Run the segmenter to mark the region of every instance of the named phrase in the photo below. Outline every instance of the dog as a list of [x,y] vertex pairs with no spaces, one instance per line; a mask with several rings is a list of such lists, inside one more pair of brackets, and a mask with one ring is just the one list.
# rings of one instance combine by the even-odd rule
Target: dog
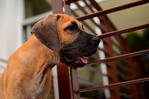
[[48,95],[50,91],[50,86],[51,76],[50,72],[52,68],[53,67],[57,64],[62,63],[67,65],[71,67],[81,67],[88,63],[84,57],[85,57],[89,56],[96,52],[98,46],[100,41],[99,37],[85,32],[83,28],[83,26],[79,21],[72,17],[68,15],[64,14],[53,14],[45,17],[38,22],[33,26],[31,30],[32,36],[19,48],[10,56],[8,60],[8,64],[2,75],[0,79],[0,99],[47,99]]

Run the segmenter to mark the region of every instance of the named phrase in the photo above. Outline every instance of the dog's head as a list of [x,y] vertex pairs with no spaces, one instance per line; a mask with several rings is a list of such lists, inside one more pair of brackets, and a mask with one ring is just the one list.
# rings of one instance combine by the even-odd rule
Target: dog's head
[[82,66],[86,64],[87,63],[84,57],[87,56],[89,56],[96,52],[100,39],[96,36],[90,34],[83,31],[83,26],[79,21],[72,17],[64,14],[54,14],[46,17],[41,20],[34,25],[31,32],[35,34],[38,39],[45,45],[49,48],[59,53],[61,62],[68,65],[69,66]]

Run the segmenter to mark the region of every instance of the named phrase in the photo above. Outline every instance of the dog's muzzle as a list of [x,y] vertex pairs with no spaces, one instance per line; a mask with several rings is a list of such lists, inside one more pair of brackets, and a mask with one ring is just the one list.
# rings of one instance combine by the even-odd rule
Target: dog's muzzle
[[73,43],[67,46],[63,49],[62,49],[60,53],[61,61],[62,63],[66,64],[71,67],[81,67],[87,64],[88,62],[86,58],[84,57],[87,57],[95,53],[99,44],[100,40],[101,39],[97,36],[95,36],[88,34],[84,34],[84,37],[83,35],[80,37]]

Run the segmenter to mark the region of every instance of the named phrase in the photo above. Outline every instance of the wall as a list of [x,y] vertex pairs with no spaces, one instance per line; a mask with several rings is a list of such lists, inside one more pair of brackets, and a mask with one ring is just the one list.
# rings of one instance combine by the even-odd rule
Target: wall
[[[127,9],[116,12],[109,14],[108,15],[111,20],[118,29],[122,29],[130,27],[130,26],[134,26],[144,24],[148,22],[149,22],[149,13],[147,13],[149,8],[149,4],[142,4],[144,5],[140,5],[136,7],[134,7]],[[104,9],[106,9],[122,5],[133,2],[134,2],[139,0],[105,0],[105,1],[100,3],[101,7]]]
[[[23,0],[0,0],[0,59],[4,59],[7,60],[9,55],[17,49],[15,48],[18,48],[22,43],[22,28],[21,30],[22,26],[22,23],[24,15],[24,11],[23,9],[24,7]],[[0,65],[4,64],[3,63],[2,64],[0,60]]]

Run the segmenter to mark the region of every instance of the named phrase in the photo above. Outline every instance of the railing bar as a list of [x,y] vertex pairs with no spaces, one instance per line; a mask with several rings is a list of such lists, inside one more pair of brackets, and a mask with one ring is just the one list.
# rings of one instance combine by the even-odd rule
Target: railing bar
[[87,7],[88,7],[90,11],[94,13],[94,11],[90,5],[85,1],[87,0],[83,0],[83,1]]
[[[80,3],[75,2],[77,3],[75,3],[80,10],[86,15],[89,13],[78,4]],[[94,25],[96,25],[98,27],[100,26],[92,19],[90,19]],[[86,6],[88,6],[90,8],[87,4]],[[86,3],[85,2],[85,4],[86,4]],[[93,11],[93,10],[92,9],[92,11]]]
[[104,38],[115,35],[119,35],[120,34],[129,32],[141,29],[148,28],[149,27],[149,23],[145,23],[147,24],[140,25],[133,27],[131,27],[129,28],[116,31],[108,32],[104,34],[98,36],[101,38]]
[[130,80],[128,81],[115,83],[107,85],[94,87],[90,88],[81,89],[75,92],[78,92],[76,93],[81,92],[85,92],[99,89],[100,88],[107,88],[121,85],[128,85],[132,84],[141,83],[147,81],[149,81],[149,77],[145,78],[143,78],[134,80]]
[[107,14],[118,11],[129,8],[133,7],[144,4],[149,2],[149,0],[141,0],[134,2],[123,5],[115,7],[108,9],[96,12],[96,13],[89,14],[85,16],[78,17],[77,19],[79,20],[83,20],[95,17],[96,16],[100,16],[106,14]]
[[145,50],[144,50],[130,53],[117,56],[115,56],[103,59],[99,60],[97,60],[93,61],[86,65],[90,65],[100,63],[104,63],[116,60],[120,60],[132,57],[141,55],[149,53],[149,49]]
[[80,6],[80,4],[76,2],[77,3],[75,3],[78,8],[85,14],[88,14],[88,12]]
[[[90,28],[92,27],[90,26],[84,21],[81,22],[85,25],[83,26],[86,26],[87,29],[93,33],[96,34],[94,30],[95,29]],[[78,16],[76,12],[72,11],[72,14],[77,17]]]
[[132,98],[129,94],[123,93],[121,93],[121,96],[127,98],[131,99]]
[[87,80],[86,80],[79,78],[79,82],[80,84],[84,84],[92,86],[98,86],[99,84],[94,83]]
[[50,11],[43,13],[33,17],[25,19],[25,21],[24,19],[22,24],[23,26],[35,23],[36,22],[46,16],[53,13],[51,12],[53,11]]
[[80,99],[90,99],[92,98],[84,97],[80,97]]

